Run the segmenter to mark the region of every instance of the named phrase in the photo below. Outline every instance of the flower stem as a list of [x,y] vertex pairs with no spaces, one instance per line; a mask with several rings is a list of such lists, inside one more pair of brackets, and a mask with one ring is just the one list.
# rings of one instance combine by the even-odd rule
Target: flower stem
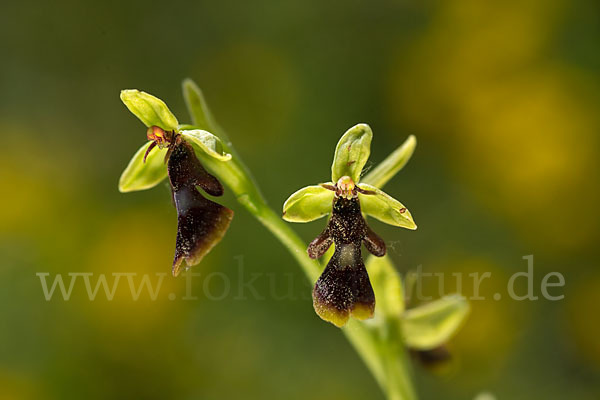
[[286,223],[282,220],[280,216],[267,206],[260,206],[260,213],[256,215],[259,220],[290,252],[304,271],[310,281],[315,281],[321,272],[321,266],[319,262],[308,257],[306,251],[306,245]]

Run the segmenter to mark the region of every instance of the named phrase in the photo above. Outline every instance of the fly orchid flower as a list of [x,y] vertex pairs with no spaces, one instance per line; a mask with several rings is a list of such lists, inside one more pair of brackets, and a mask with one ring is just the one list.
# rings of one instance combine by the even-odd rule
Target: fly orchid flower
[[[365,124],[358,124],[347,131],[337,144],[332,165],[332,181],[300,189],[289,197],[283,207],[283,219],[292,222],[308,222],[330,214],[326,229],[308,245],[308,256],[314,259],[322,257],[333,243],[334,252],[313,290],[313,304],[316,312],[323,319],[339,327],[344,325],[351,316],[363,320],[373,317],[375,306],[375,295],[361,253],[361,247],[363,243],[369,252],[378,257],[384,256],[386,252],[385,242],[368,226],[363,215],[370,216],[388,224],[413,230],[416,226],[410,213],[405,206],[375,186],[360,182],[361,173],[369,157],[372,134],[370,127]],[[370,181],[376,184],[383,184],[404,165],[414,147],[413,137],[397,156],[390,159],[389,164],[375,170],[369,175]]]
[[197,264],[223,237],[228,228],[233,217],[233,211],[204,197],[196,188],[199,187],[211,196],[221,196],[225,190],[217,178],[206,171],[198,157],[224,162],[231,160],[231,155],[224,152],[220,139],[216,136],[206,131],[198,129],[184,129],[163,101],[147,93],[136,90],[123,90],[121,94],[121,99],[128,109],[148,127],[147,134],[148,141],[137,151],[120,177],[119,189],[122,193],[152,188],[168,176],[174,203],[177,210],[178,219],[174,261],[172,265],[172,272],[175,277],[183,270]]

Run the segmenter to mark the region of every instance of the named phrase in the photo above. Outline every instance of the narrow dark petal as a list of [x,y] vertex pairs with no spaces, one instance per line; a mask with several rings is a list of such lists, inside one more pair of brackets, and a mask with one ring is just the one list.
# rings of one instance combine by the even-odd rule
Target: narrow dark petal
[[313,290],[313,304],[316,312],[323,319],[330,322],[339,327],[346,323],[350,315],[358,319],[367,319],[373,316],[375,305],[375,296],[360,253],[360,243],[336,246],[335,252],[321,276],[317,281]]
[[143,160],[144,164],[146,161],[147,157],[152,149],[156,146],[156,142],[152,142],[147,149],[144,155]]
[[329,248],[333,242],[333,238],[329,235],[329,230],[326,228],[323,232],[308,245],[307,251],[310,258],[315,259],[321,257]]
[[336,192],[337,190],[336,186],[334,185],[323,183],[321,183],[320,186],[331,191]]
[[193,186],[186,186],[173,191],[174,198],[178,216],[178,222],[175,255],[173,263],[173,275],[177,276],[183,268],[182,263],[185,259],[185,263],[188,267],[198,264],[201,260],[223,237],[228,228],[233,217],[233,211],[206,198]]
[[365,246],[369,252],[378,257],[384,256],[386,252],[386,247],[385,243],[375,232],[371,230],[371,228],[367,226],[367,232],[365,237],[363,240]]
[[375,191],[367,190],[363,189],[358,186],[356,186],[356,190],[360,193],[366,195],[375,195],[376,193]]
[[201,164],[196,156],[192,147],[182,139],[179,139],[179,143],[175,144],[168,160],[168,168],[171,184],[173,188],[178,188],[187,185],[195,185],[199,186],[209,194],[213,196],[221,196],[224,191],[223,187],[217,178],[207,172]]

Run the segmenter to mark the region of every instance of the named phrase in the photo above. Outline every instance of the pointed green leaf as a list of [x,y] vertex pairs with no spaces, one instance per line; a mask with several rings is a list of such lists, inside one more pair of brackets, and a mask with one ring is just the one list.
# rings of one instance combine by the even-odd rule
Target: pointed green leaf
[[342,176],[349,176],[355,183],[359,181],[361,172],[369,157],[372,134],[371,128],[365,124],[358,124],[346,131],[339,141],[336,147],[332,168],[332,181],[337,182]]
[[144,164],[143,159],[144,155],[148,147],[153,142],[146,142],[135,154],[122,174],[119,181],[119,191],[124,193],[127,192],[143,190],[151,188],[155,186],[167,176],[167,169],[164,163],[164,158],[168,149],[160,149],[156,146],[149,154]]
[[365,194],[359,193],[359,198],[362,212],[379,220],[388,224],[413,230],[417,228],[410,213],[403,204],[376,187],[367,184],[361,183],[357,185],[363,190],[373,192],[373,194]]
[[145,92],[134,89],[122,90],[120,96],[123,102],[131,112],[135,115],[148,127],[157,126],[167,131],[176,130],[178,125],[177,119],[171,112],[163,101]]
[[194,81],[188,78],[183,81],[182,86],[185,102],[193,123],[193,125],[201,129],[209,131],[215,131],[217,126],[214,118],[210,110],[201,90]]
[[385,160],[380,163],[371,171],[363,177],[362,182],[381,188],[398,172],[404,167],[411,157],[416,146],[416,138],[412,134],[404,143],[388,156]]
[[383,257],[370,256],[367,261],[366,266],[375,293],[375,297],[377,302],[376,313],[381,313],[388,318],[399,318],[404,310],[404,297],[402,283],[400,276],[394,267],[389,257],[387,255]]
[[223,146],[219,138],[207,131],[198,129],[190,130],[181,131],[182,134],[194,148],[196,152],[203,152],[207,155],[220,161],[228,161],[232,158],[231,154],[224,152]]
[[446,296],[437,300],[406,311],[402,317],[402,327],[406,345],[414,349],[423,350],[427,350],[435,348],[447,342],[449,338],[456,333],[466,318],[470,310],[469,304],[464,297],[457,294]]
[[283,209],[283,219],[290,222],[308,222],[322,217],[330,213],[332,209],[332,204],[335,193],[318,185],[302,188],[291,195],[284,204]]

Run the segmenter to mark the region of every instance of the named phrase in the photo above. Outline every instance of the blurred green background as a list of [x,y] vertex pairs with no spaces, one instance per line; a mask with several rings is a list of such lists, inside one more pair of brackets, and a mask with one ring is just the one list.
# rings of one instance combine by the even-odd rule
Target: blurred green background
[[[371,124],[374,134],[371,163],[379,162],[411,133],[418,137],[417,151],[409,164],[385,189],[408,206],[420,228],[414,233],[374,222],[371,226],[387,240],[393,260],[402,273],[421,265],[424,272],[492,272],[479,291],[487,300],[473,302],[469,321],[449,345],[455,357],[452,365],[436,375],[415,364],[415,381],[423,399],[470,399],[485,390],[502,399],[600,399],[600,286],[599,253],[600,7],[598,1],[538,0],[417,2],[405,1],[171,1],[154,4],[143,1],[4,1],[0,7],[0,128],[4,150],[0,162],[3,193],[0,214],[0,399],[383,399],[375,382],[337,328],[320,321],[311,308],[310,285],[285,249],[227,194],[222,201],[237,212],[229,232],[221,244],[193,271],[204,274],[223,272],[232,285],[230,293],[217,302],[202,293],[224,294],[223,274],[191,281],[196,300],[185,301],[186,279],[165,277],[157,299],[132,299],[124,277],[112,302],[102,295],[90,302],[80,280],[68,302],[57,296],[46,302],[36,273],[91,272],[93,285],[100,274],[124,273],[169,273],[172,258],[176,220],[167,185],[128,195],[117,193],[117,179],[134,151],[145,141],[145,129],[118,99],[122,88],[140,88],[165,100],[182,123],[187,120],[179,82],[190,76],[202,87],[213,110],[256,177],[271,205],[278,210],[289,194],[303,186],[327,180],[334,147],[342,132],[359,121]],[[493,301],[492,294],[504,291],[509,275],[527,268],[522,256],[534,254],[536,295],[544,273],[560,271],[566,279],[562,301]],[[294,226],[308,243],[322,228],[324,221]],[[256,293],[236,298],[237,281],[248,281],[256,273]],[[445,292],[457,290],[449,278]]]

